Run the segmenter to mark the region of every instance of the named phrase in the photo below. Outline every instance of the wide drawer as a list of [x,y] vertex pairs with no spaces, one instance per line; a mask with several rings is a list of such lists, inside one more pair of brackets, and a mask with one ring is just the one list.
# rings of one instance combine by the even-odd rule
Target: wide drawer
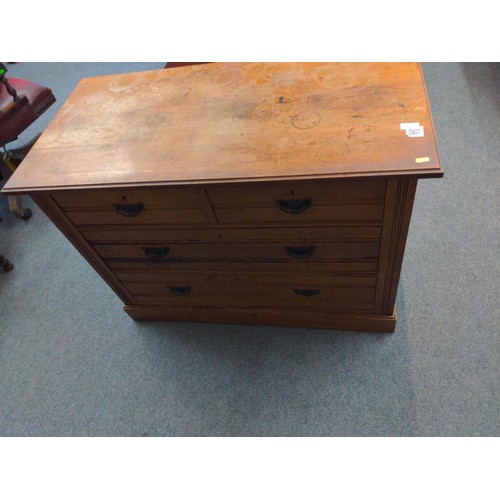
[[83,235],[90,243],[133,242],[156,242],[160,241],[177,242],[201,242],[205,241],[222,242],[277,240],[283,241],[292,239],[296,241],[325,240],[375,241],[381,238],[381,226],[374,225],[372,226],[337,226],[285,227],[281,226],[271,227],[253,227],[249,226],[232,228],[224,227],[207,227],[192,229],[183,227],[175,228],[168,228],[160,227],[153,229],[105,228],[82,230]]
[[202,272],[232,272],[236,273],[247,272],[277,273],[282,274],[296,273],[313,274],[342,273],[376,273],[378,269],[378,258],[370,258],[372,259],[354,260],[343,259],[335,261],[317,261],[292,259],[280,261],[213,261],[188,260],[178,261],[159,259],[137,259],[133,260],[119,259],[107,259],[107,264],[111,270],[117,273],[121,271],[144,271],[148,272],[157,271]]
[[187,283],[194,285],[217,286],[221,285],[244,286],[271,286],[278,285],[301,286],[311,286],[366,287],[376,287],[376,274],[361,274],[357,275],[347,274],[325,274],[286,273],[230,272],[173,272],[119,271],[114,274],[128,287],[138,286],[148,284],[157,284],[173,286],[183,286]]
[[386,182],[382,180],[342,180],[336,181],[289,183],[219,186],[208,186],[206,190],[219,223],[254,222],[286,222],[339,221],[360,221],[375,222],[383,219]]
[[95,250],[105,259],[135,259],[158,260],[197,260],[270,261],[288,261],[292,260],[309,261],[326,261],[338,259],[362,259],[379,257],[379,241],[354,242],[346,241],[335,242],[327,241],[316,241],[298,242],[294,240],[283,242],[258,243],[254,242],[236,243],[215,243],[211,242],[201,243],[158,243],[153,245],[147,244],[116,244],[94,245]]
[[375,290],[371,288],[325,287],[317,286],[212,286],[192,285],[188,282],[183,284],[165,285],[159,283],[151,284],[127,284],[128,288],[139,305],[199,306],[206,307],[222,308],[243,307],[269,309],[279,309],[341,311],[373,311]]
[[97,225],[123,225],[132,226],[144,224],[197,224],[209,222],[203,203],[204,190],[193,188],[169,188],[159,189],[147,189],[132,190],[81,190],[57,192],[52,194],[53,199],[63,210],[67,216],[76,226]]

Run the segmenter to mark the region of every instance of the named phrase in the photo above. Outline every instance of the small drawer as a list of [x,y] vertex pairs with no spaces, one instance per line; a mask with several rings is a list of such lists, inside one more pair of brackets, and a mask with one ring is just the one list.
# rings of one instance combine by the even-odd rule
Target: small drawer
[[102,210],[80,210],[66,209],[65,214],[77,227],[84,226],[115,225],[127,226],[128,229],[132,226],[151,224],[173,225],[182,224],[204,224],[210,222],[205,212],[202,208],[195,208],[147,209],[146,208],[137,216],[133,218],[124,216],[116,211],[108,209]]
[[116,210],[116,206],[130,205],[129,210],[122,208],[126,216],[134,217],[138,209],[133,208],[141,204],[145,208],[168,208],[188,206],[201,206],[203,191],[197,188],[173,187],[162,188],[136,189],[86,189],[66,191],[52,192],[51,195],[60,207],[66,209],[89,209],[93,210],[112,209]]
[[276,222],[288,222],[353,221],[382,222],[383,217],[386,182],[382,180],[342,180],[336,181],[277,184],[269,183],[265,184],[222,186],[208,186],[206,190],[218,221],[222,223]]
[[145,224],[180,224],[203,223],[209,222],[203,204],[204,191],[196,188],[172,188],[135,189],[85,190],[56,192],[52,194],[53,199],[63,210],[67,216],[76,226],[97,225],[124,225],[131,226]]
[[312,203],[326,204],[341,201],[352,201],[371,200],[384,201],[386,189],[386,180],[374,179],[372,180],[358,180],[310,181],[282,183],[256,183],[240,185],[220,186],[207,186],[206,190],[212,205],[225,205],[254,204],[259,205],[273,203],[277,200],[293,200],[298,201],[312,198]]
[[218,285],[210,286],[194,285],[187,281],[181,284],[160,283],[146,284],[129,284],[127,287],[139,305],[198,306],[199,307],[236,308],[282,309],[330,311],[351,311],[368,312],[373,310],[375,290],[371,288],[327,287],[315,286],[222,286]]
[[379,257],[379,242],[329,242],[299,242],[293,241],[283,242],[257,243],[184,243],[124,244],[94,245],[95,250],[105,259],[143,259],[149,261],[167,260],[172,261],[194,260],[215,261],[274,261],[325,262],[338,259],[366,259]]

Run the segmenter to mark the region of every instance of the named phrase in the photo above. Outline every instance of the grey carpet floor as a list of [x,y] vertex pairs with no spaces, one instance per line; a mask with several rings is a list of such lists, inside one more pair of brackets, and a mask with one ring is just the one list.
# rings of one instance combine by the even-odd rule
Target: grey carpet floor
[[[3,200],[4,221],[0,225],[0,250],[14,262],[15,270],[0,277],[0,436],[498,436],[500,428],[499,381],[499,207],[500,67],[493,64],[427,63],[424,70],[446,177],[419,182],[397,302],[399,323],[393,336],[320,330],[181,323],[133,322],[122,310],[122,303],[38,208],[28,201],[35,214],[27,223],[8,214]],[[10,75],[31,79],[50,86],[59,100],[21,139],[29,138],[45,127],[81,77],[158,68],[163,63],[129,64],[122,63],[66,64],[19,63],[10,67]]]

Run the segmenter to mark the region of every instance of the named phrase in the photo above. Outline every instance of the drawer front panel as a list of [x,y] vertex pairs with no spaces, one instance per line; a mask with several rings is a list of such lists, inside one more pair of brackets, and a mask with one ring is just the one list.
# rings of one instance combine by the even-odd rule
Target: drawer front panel
[[294,223],[321,221],[353,221],[382,222],[384,211],[384,206],[383,202],[364,203],[358,203],[354,204],[324,205],[315,204],[310,206],[307,210],[299,214],[291,214],[279,209],[276,204],[249,206],[240,205],[238,206],[226,206],[214,207],[214,211],[217,218],[220,223],[232,223],[271,222]]
[[113,224],[132,226],[144,224],[201,224],[208,223],[209,221],[205,212],[202,208],[194,208],[148,209],[144,208],[137,216],[133,217],[125,216],[113,209],[95,210],[88,210],[82,211],[69,208],[65,210],[66,215],[76,226],[95,225],[115,225]]
[[208,186],[206,190],[212,205],[259,205],[276,203],[277,200],[285,201],[292,200],[299,202],[303,200],[311,199],[311,204],[326,204],[349,201],[375,200],[380,201],[384,200],[386,189],[386,181],[377,179],[371,180],[345,180],[313,182],[269,183],[263,184],[220,186]]
[[128,189],[77,190],[56,192],[51,194],[56,203],[62,208],[111,209],[116,205],[144,205],[145,208],[166,208],[201,205],[202,200],[203,190],[195,188],[180,188],[172,187],[170,188]]
[[92,243],[107,242],[124,242],[128,241],[151,242],[165,241],[172,242],[197,242],[212,241],[221,242],[226,241],[293,240],[300,241],[325,240],[379,241],[381,236],[381,226],[372,226],[302,227],[286,227],[278,226],[270,228],[255,227],[235,228],[204,228],[190,229],[182,227],[178,228],[138,229],[122,228],[82,230],[83,236]]
[[211,307],[246,307],[267,309],[288,308],[312,310],[373,311],[374,289],[323,287],[291,287],[287,286],[259,287],[232,287],[192,285],[185,283],[181,285],[141,284],[132,284],[128,285],[138,304],[143,305],[198,306]]
[[141,270],[149,272],[156,271],[174,271],[191,272],[195,271],[206,272],[254,272],[287,274],[292,273],[317,274],[338,273],[376,273],[378,269],[378,258],[359,260],[345,260],[322,262],[292,260],[268,262],[257,262],[249,261],[245,262],[189,261],[171,261],[159,259],[117,260],[108,260],[107,264],[111,270],[116,272],[123,271],[137,271]]
[[274,261],[278,260],[287,261],[293,260],[306,261],[327,261],[337,259],[361,259],[378,257],[379,251],[379,242],[304,242],[290,241],[277,243],[160,243],[153,245],[124,244],[98,245],[93,246],[101,256],[106,259],[190,260]]
[[293,286],[333,286],[374,288],[376,283],[376,275],[364,275],[356,276],[344,274],[323,274],[313,275],[301,273],[294,274],[256,273],[232,273],[228,272],[206,273],[145,272],[141,271],[120,271],[115,273],[116,277],[129,287],[133,284],[152,284],[156,283],[173,286],[182,286],[188,283],[192,285],[207,285],[262,286],[286,285]]
[[255,297],[262,293],[267,295],[267,301],[275,291],[279,295],[288,295],[292,298],[296,296],[308,298],[317,296],[316,302],[324,302],[325,300],[346,299],[364,302],[373,300],[374,296],[374,288],[329,287],[314,285],[305,286],[304,284],[300,284],[287,286],[273,286],[219,287],[197,284],[194,285],[187,279],[178,283],[167,281],[167,283],[130,283],[126,285],[128,289],[132,294],[142,296],[168,296],[190,295],[193,291],[199,296],[219,295],[218,289],[221,288],[221,295],[225,295],[230,294],[232,289],[239,295],[247,297]]
[[95,225],[121,225],[134,226],[144,224],[196,224],[209,222],[203,203],[205,196],[204,190],[199,188],[173,188],[90,190],[81,190],[57,192],[52,194],[53,199],[64,211],[67,216],[76,226]]
[[343,180],[332,182],[311,182],[276,184],[271,183],[263,184],[228,186],[209,186],[206,190],[218,220],[222,223],[249,222],[291,222],[295,223],[317,221],[382,221],[386,188],[386,180]]

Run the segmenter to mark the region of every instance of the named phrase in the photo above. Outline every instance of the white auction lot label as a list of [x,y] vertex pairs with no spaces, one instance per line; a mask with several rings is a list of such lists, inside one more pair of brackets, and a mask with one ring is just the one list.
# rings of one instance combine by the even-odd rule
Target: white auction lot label
[[400,128],[401,130],[405,130],[407,136],[412,137],[423,137],[424,135],[424,127],[417,122],[412,122],[414,123],[402,123],[400,124]]

